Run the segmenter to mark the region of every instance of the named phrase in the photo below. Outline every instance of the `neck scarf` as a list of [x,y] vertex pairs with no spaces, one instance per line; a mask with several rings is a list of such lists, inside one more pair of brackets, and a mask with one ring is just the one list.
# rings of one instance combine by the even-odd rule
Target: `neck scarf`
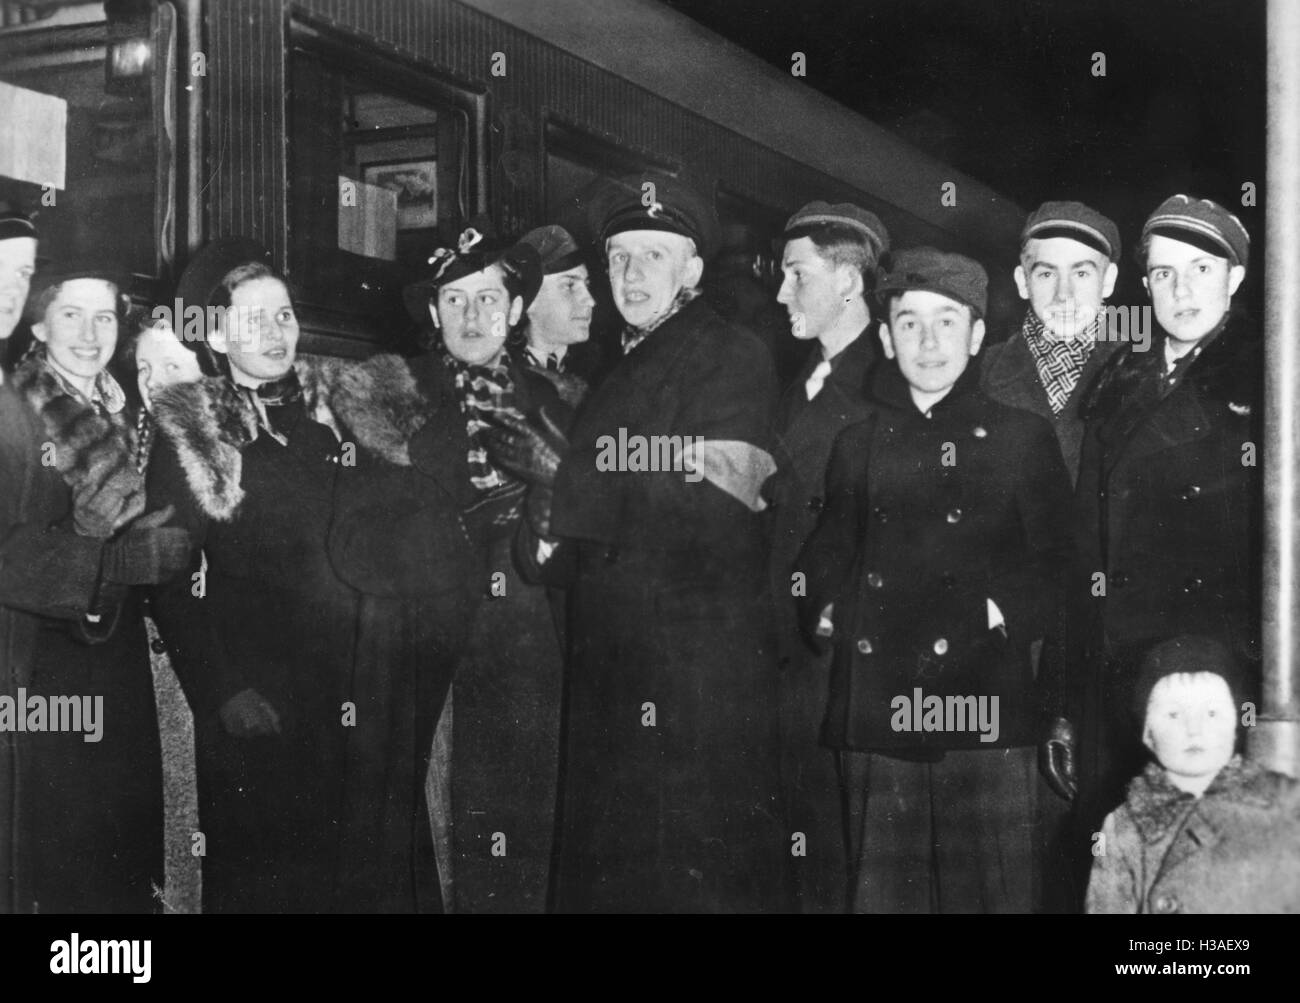
[[1091,353],[1101,329],[1103,314],[1099,313],[1087,327],[1076,336],[1068,338],[1055,338],[1032,310],[1028,309],[1022,327],[1022,332],[1054,414],[1058,414],[1065,408]]
[[491,463],[482,433],[491,427],[490,415],[495,412],[506,412],[521,419],[525,416],[514,407],[515,390],[504,354],[493,366],[474,365],[462,362],[447,354],[443,360],[453,374],[453,380],[461,411],[465,416],[469,443],[468,456],[471,484],[482,494],[507,486],[516,479]]
[[[124,392],[119,384],[105,369],[96,376],[88,402],[100,416],[106,416],[118,414],[124,409],[126,401]],[[65,393],[76,399],[86,401],[84,394],[71,383],[62,372],[51,363],[43,349],[38,355],[45,370],[53,376]]]
[[627,355],[645,340],[654,331],[688,304],[700,296],[702,292],[697,288],[682,287],[677,294],[667,311],[643,327],[625,326],[622,336],[623,355]]
[[286,375],[276,380],[264,383],[255,388],[237,385],[256,413],[260,428],[282,445],[288,445],[287,436],[296,424],[299,413],[293,406],[302,400],[302,391],[296,370],[291,368]]

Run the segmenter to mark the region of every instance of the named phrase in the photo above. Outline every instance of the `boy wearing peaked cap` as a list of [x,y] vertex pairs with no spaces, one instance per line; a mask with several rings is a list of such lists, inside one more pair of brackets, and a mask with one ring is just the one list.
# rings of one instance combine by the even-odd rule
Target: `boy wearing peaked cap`
[[1232,297],[1245,279],[1251,239],[1239,220],[1216,202],[1179,194],[1164,200],[1144,224],[1139,255],[1156,322],[1156,338],[1146,353],[1129,344],[1115,353],[1083,404],[1087,426],[1077,494],[1077,519],[1083,564],[1076,577],[1078,643],[1070,645],[1087,659],[1075,675],[1083,681],[1074,712],[1080,723],[1079,801],[1080,851],[1142,763],[1144,749],[1124,726],[1137,668],[1146,649],[1167,637],[1193,632],[1219,639],[1254,674],[1258,672],[1261,568],[1262,356],[1258,327],[1232,306]]
[[792,829],[807,835],[807,854],[797,871],[802,912],[841,912],[845,904],[846,855],[834,755],[820,743],[820,728],[826,705],[829,655],[813,651],[799,635],[794,594],[795,559],[815,527],[825,494],[826,471],[832,445],[838,432],[867,415],[866,379],[879,354],[879,342],[870,329],[871,313],[867,300],[874,292],[878,260],[889,248],[889,233],[875,214],[852,204],[815,201],[801,208],[787,220],[782,260],[783,280],[777,299],[788,313],[793,337],[814,344],[804,364],[779,401],[776,430],[781,444],[780,473],[772,484],[772,541],[769,572],[781,669],[782,765]]
[[538,293],[525,312],[526,322],[522,332],[522,343],[512,347],[522,362],[542,373],[552,380],[571,403],[576,405],[586,391],[586,382],[574,372],[572,347],[588,343],[595,304],[590,288],[589,272],[583,253],[567,230],[557,225],[548,225],[528,232],[519,241],[537,250],[541,262],[542,278]]
[[[767,912],[788,910],[790,837],[781,806],[777,747],[776,670],[765,636],[763,501],[758,491],[773,467],[768,440],[775,392],[770,356],[753,334],[715,314],[697,288],[717,238],[711,202],[676,179],[649,172],[613,183],[593,204],[593,228],[604,245],[614,303],[625,321],[622,357],[586,400],[567,441],[520,431],[502,442],[498,454],[534,482],[533,494],[550,494],[549,540],[519,548],[540,561],[543,580],[570,588],[571,661],[555,906],[560,912]],[[668,443],[672,462],[647,466],[626,455],[610,468],[605,444],[632,436]]]
[[825,509],[796,566],[809,580],[800,611],[809,637],[831,638],[832,672],[823,738],[839,755],[853,870],[850,893],[855,912],[1030,912],[1035,880],[1031,834],[1035,765],[1041,722],[1029,652],[1031,644],[1052,630],[1062,597],[1062,570],[1071,558],[1068,476],[1047,420],[990,400],[980,389],[974,357],[984,336],[987,278],[982,266],[960,255],[919,248],[897,252],[880,285],[880,339],[886,357],[869,380],[869,415],[838,435],[830,457]]

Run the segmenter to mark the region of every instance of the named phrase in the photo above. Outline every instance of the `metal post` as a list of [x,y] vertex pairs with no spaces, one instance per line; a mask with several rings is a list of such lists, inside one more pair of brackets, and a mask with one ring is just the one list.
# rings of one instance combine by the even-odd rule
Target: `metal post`
[[1300,5],[1291,0],[1269,0],[1267,26],[1267,132],[1265,298],[1265,354],[1266,358],[1264,472],[1265,495],[1263,621],[1264,684],[1259,719],[1249,738],[1252,758],[1273,769],[1300,777],[1300,685],[1297,678],[1300,648],[1300,583],[1297,579],[1297,535],[1300,524],[1300,292],[1300,57]]

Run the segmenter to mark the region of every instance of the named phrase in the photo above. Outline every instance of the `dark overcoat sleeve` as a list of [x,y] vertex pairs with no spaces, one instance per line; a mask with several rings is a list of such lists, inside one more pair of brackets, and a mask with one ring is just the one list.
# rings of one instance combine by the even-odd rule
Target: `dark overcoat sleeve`
[[876,422],[874,415],[864,421],[848,426],[837,436],[832,449],[826,477],[826,501],[817,525],[798,557],[795,568],[806,575],[806,593],[798,602],[800,625],[807,637],[813,638],[821,613],[827,605],[836,604],[832,619],[837,625],[844,625],[850,616],[846,605],[854,599],[854,584],[850,577],[864,543],[866,528],[865,512],[868,496],[868,465],[870,446]]
[[188,568],[172,579],[154,587],[152,607],[161,637],[168,647],[171,662],[196,718],[216,712],[230,698],[250,685],[235,658],[230,657],[213,617],[206,589],[201,589],[202,549],[208,537],[210,521],[193,496],[174,446],[161,434],[155,442],[145,483],[150,510],[173,506],[172,523],[188,530],[193,548]]

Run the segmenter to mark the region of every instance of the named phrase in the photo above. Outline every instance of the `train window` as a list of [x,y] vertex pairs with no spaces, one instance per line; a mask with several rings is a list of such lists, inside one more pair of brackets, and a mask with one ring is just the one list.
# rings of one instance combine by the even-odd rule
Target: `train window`
[[477,164],[481,147],[482,99],[470,91],[439,82],[428,73],[295,21],[289,62],[289,272],[298,289],[305,320],[321,334],[370,341],[394,341],[394,333],[410,328],[401,308],[400,287],[437,247],[451,242],[465,221],[479,211],[483,187]]
[[131,277],[131,293],[140,301],[157,297],[173,254],[173,173],[174,99],[167,70],[174,57],[174,21],[170,5],[157,5],[134,28],[141,36],[133,43],[134,65],[115,64],[113,74],[106,73],[106,54],[116,38],[105,18],[103,3],[60,8],[4,3],[4,28],[0,30],[0,81],[67,101],[65,187],[59,188],[31,180],[0,179],[0,198],[15,201],[36,215],[41,233],[41,253],[57,271],[110,267]]

